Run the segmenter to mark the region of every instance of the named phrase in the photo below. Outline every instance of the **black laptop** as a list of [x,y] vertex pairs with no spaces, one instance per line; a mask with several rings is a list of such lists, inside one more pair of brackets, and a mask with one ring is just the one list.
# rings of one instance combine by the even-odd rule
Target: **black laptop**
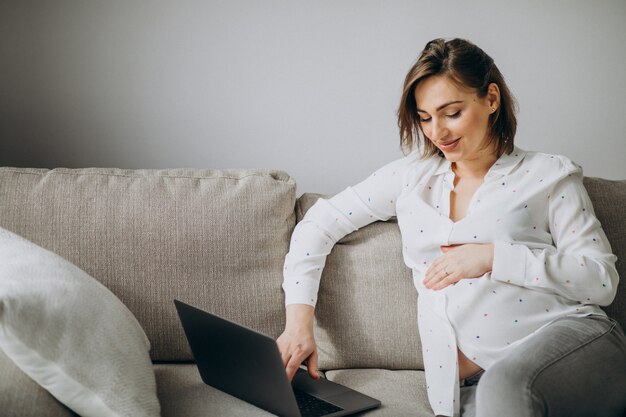
[[345,416],[380,406],[380,401],[343,386],[324,379],[316,380],[310,377],[305,370],[300,368],[290,384],[275,339],[179,301],[175,300],[176,308],[203,381],[207,384],[277,415],[287,417]]

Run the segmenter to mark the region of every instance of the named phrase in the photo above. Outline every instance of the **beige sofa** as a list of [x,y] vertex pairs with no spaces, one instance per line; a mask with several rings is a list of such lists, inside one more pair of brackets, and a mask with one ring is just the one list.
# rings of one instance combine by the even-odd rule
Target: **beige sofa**
[[[0,225],[68,259],[105,285],[134,313],[151,341],[151,352],[162,416],[264,416],[268,413],[201,383],[172,301],[177,298],[277,337],[284,327],[283,294],[281,288],[283,262],[293,227],[320,195],[306,193],[297,199],[295,181],[285,172],[264,170],[204,170],[34,169],[0,168]],[[383,407],[365,414],[369,416],[433,416],[427,400],[415,310],[416,298],[409,270],[403,265],[397,222],[375,223],[341,239],[328,259],[322,279],[315,331],[320,353],[320,366],[327,377],[382,400]],[[74,414],[26,376],[0,350],[0,408],[2,416],[69,416]],[[626,182],[585,177],[586,186],[618,260],[619,275],[626,276]],[[616,301],[606,310],[626,328],[626,286],[621,285]]]

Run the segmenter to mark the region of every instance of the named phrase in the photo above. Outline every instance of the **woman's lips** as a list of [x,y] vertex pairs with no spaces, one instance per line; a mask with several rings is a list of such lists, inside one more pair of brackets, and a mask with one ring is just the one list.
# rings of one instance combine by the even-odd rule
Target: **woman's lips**
[[459,142],[461,138],[458,138],[458,139],[445,143],[440,143],[439,146],[442,151],[448,151],[452,150],[456,147]]

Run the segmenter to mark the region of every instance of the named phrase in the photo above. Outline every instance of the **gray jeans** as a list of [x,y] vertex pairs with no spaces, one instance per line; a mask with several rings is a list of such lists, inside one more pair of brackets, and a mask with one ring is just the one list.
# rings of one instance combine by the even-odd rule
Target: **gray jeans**
[[622,329],[612,318],[596,315],[585,317],[566,317],[557,320],[514,349],[504,358],[485,371],[465,381],[461,388],[461,417],[537,417],[541,416],[586,417],[626,417],[626,338]]

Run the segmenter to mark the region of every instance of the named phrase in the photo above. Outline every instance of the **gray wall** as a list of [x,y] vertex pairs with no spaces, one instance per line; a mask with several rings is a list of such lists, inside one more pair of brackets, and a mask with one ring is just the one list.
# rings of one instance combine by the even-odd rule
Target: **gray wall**
[[0,165],[54,167],[112,166],[129,168],[198,167],[221,168],[250,167],[279,168],[288,171],[298,181],[298,192],[334,193],[358,181],[383,164],[401,156],[395,116],[404,75],[427,41],[436,37],[465,37],[477,43],[497,61],[520,105],[517,144],[526,149],[565,154],[581,164],[587,175],[626,179],[626,24],[626,1],[386,1],[364,0],[284,1],[238,0],[216,1],[173,0],[169,1],[0,0]]

